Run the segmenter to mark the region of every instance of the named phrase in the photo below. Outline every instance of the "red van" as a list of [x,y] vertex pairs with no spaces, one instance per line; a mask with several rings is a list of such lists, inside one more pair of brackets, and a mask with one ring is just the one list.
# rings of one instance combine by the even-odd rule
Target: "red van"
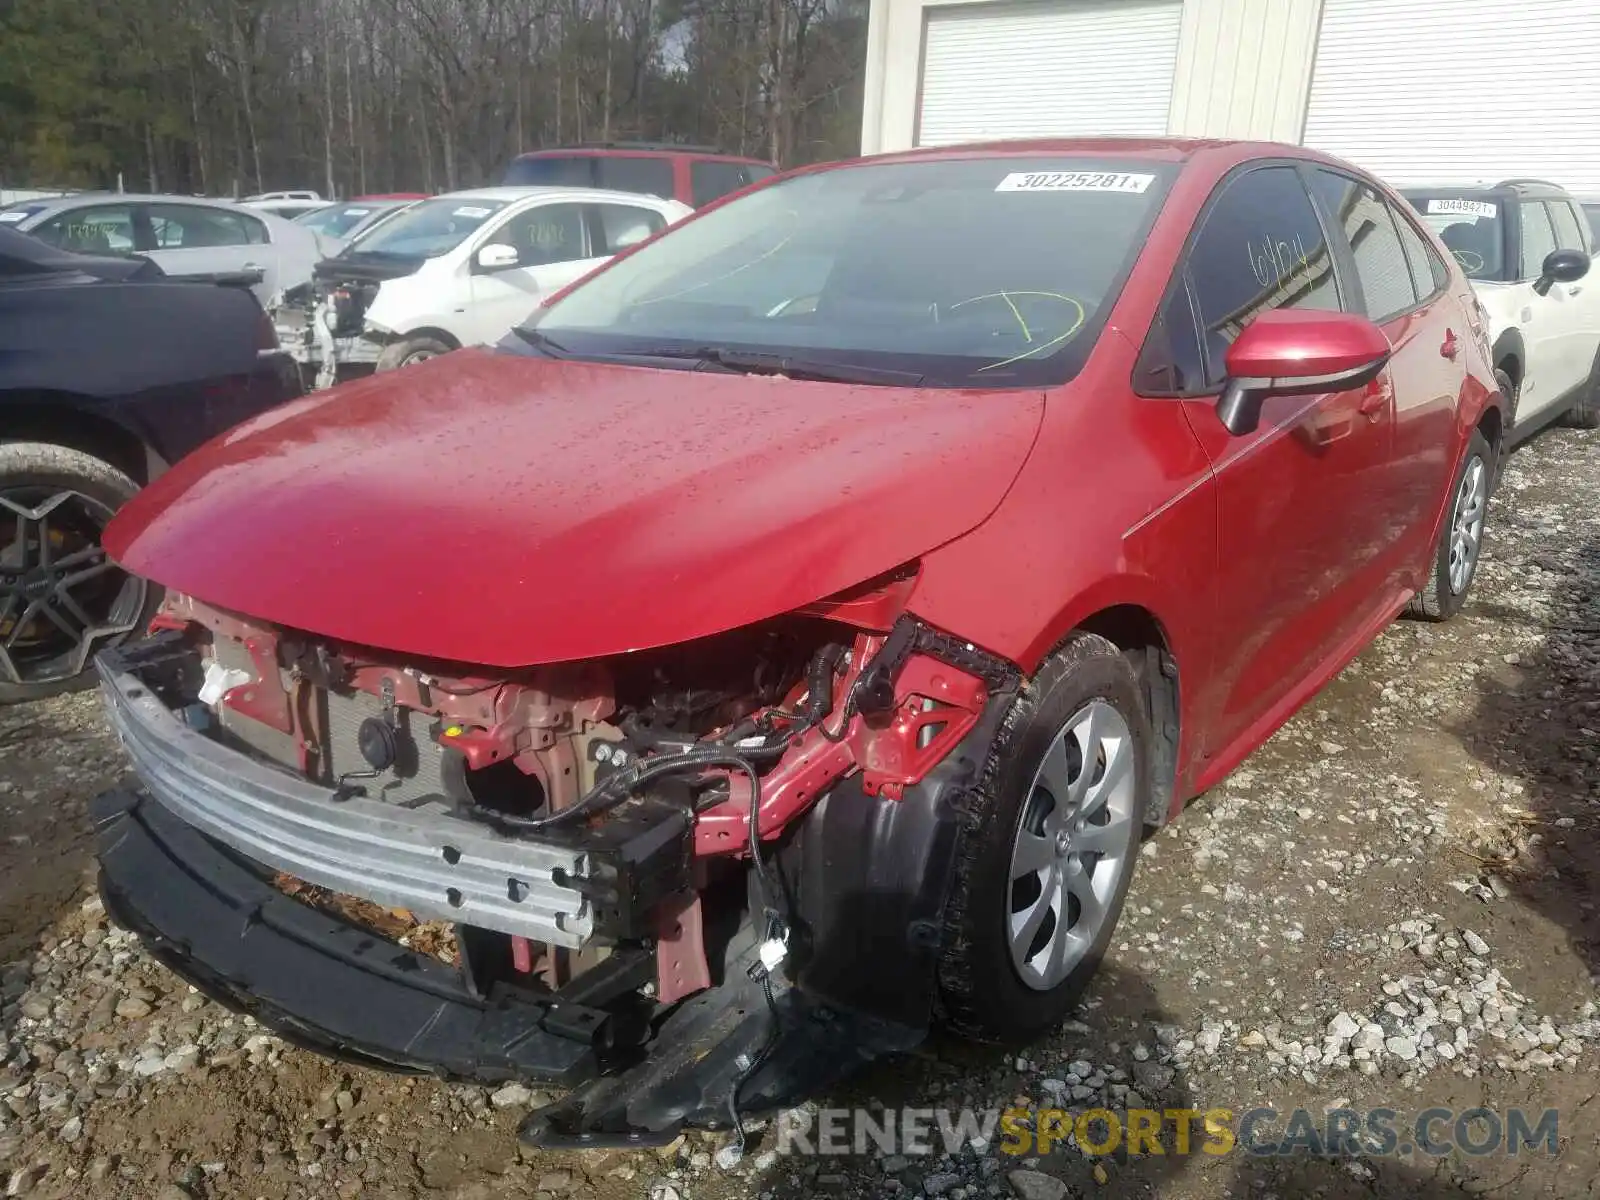
[[713,148],[666,143],[609,142],[584,144],[529,152],[514,158],[501,182],[508,186],[581,186],[655,195],[699,207],[776,173],[774,165],[755,159],[721,153]]

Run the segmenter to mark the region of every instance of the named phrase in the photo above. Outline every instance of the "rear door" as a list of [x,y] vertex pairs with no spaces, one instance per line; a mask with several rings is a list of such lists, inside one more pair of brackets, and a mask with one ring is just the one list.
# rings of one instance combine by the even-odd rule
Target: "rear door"
[[1273,164],[1237,173],[1220,186],[1184,256],[1185,293],[1171,301],[1163,319],[1170,329],[1183,329],[1185,303],[1198,330],[1196,375],[1202,383],[1184,409],[1213,466],[1219,510],[1219,554],[1214,602],[1217,664],[1195,702],[1212,727],[1200,734],[1212,754],[1271,723],[1284,703],[1368,624],[1387,601],[1379,592],[1387,515],[1370,493],[1382,487],[1393,450],[1393,415],[1383,376],[1373,388],[1309,396],[1278,396],[1267,401],[1258,430],[1235,438],[1221,425],[1214,408],[1225,377],[1225,353],[1239,333],[1259,314],[1277,308],[1337,311],[1357,295],[1341,274],[1299,170],[1294,164]]
[[[554,202],[519,210],[503,220],[476,245],[469,260],[471,303],[466,314],[464,343],[494,343],[532,314],[541,297],[581,277],[601,261],[594,248],[584,203]],[[477,253],[487,245],[510,246],[519,254],[515,265],[491,270],[478,265]]]
[[196,277],[241,275],[260,272],[261,280],[252,288],[263,301],[277,289],[277,269],[262,221],[246,211],[195,205],[153,203],[142,206],[148,219],[152,246],[149,256],[171,276]]
[[1449,275],[1442,261],[1407,216],[1366,179],[1319,167],[1308,172],[1312,190],[1341,251],[1347,251],[1359,289],[1349,288],[1350,311],[1362,312],[1384,331],[1394,351],[1387,372],[1367,390],[1382,393],[1393,424],[1393,461],[1371,479],[1369,502],[1386,514],[1381,552],[1390,570],[1382,589],[1418,587],[1432,541],[1433,525],[1454,470],[1456,449],[1455,409],[1466,380],[1465,356],[1471,332],[1458,303],[1446,291]]

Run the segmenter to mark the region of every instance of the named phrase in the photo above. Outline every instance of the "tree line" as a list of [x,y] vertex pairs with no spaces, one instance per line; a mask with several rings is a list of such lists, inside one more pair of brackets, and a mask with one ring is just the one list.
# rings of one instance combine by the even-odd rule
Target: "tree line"
[[586,141],[647,140],[709,145],[790,166],[853,154],[858,148],[867,0],[0,0],[0,184],[13,187],[102,187],[223,195],[306,186],[336,197],[384,191],[440,191],[497,182],[509,159],[521,150]]

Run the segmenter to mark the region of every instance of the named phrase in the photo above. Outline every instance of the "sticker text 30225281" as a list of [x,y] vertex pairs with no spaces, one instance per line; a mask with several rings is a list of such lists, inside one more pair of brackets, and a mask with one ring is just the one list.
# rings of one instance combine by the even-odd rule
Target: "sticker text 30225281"
[[1081,172],[1033,172],[1008,174],[996,188],[996,192],[1029,191],[1059,191],[1141,193],[1147,191],[1155,176],[1147,173]]

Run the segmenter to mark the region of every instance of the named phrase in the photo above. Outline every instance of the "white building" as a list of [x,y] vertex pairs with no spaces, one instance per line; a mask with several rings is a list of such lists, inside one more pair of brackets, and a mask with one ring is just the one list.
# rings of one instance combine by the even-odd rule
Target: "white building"
[[1539,177],[1600,195],[1600,0],[871,0],[862,141],[863,153],[999,138],[1103,134],[1213,136],[1299,142],[1342,155],[1398,186],[1427,182],[1490,182],[1509,177]]

